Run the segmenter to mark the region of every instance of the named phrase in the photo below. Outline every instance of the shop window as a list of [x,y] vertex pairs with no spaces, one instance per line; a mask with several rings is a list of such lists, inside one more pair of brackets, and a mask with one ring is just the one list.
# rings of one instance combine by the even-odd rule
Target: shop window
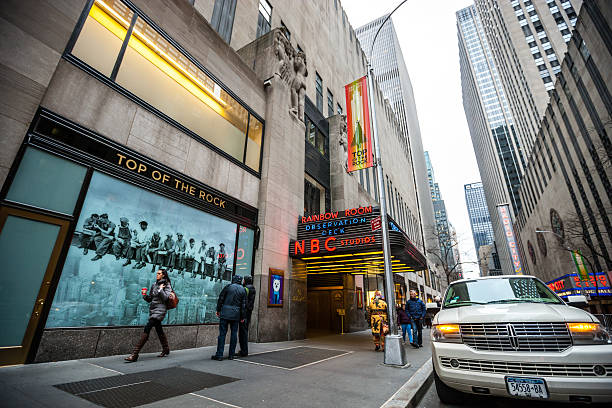
[[57,157],[36,149],[28,148],[25,152],[10,188],[6,196],[7,200],[66,214],[73,214],[87,169],[73,162]]
[[[134,20],[132,11],[120,2],[95,0],[71,53],[140,99],[190,131],[194,133],[235,159],[258,171],[260,150],[256,152],[256,146],[261,146],[261,126],[248,126],[249,120],[257,122],[244,106],[228,93],[194,62],[168,41],[165,36],[139,17]],[[118,56],[121,43],[127,41],[125,53]],[[124,37],[131,26],[132,31],[129,39]],[[254,136],[247,133],[251,130],[255,131]]]
[[252,275],[252,266],[254,247],[254,240],[255,234],[253,230],[240,225],[239,230],[238,247],[236,255],[236,274],[237,274],[243,277]]
[[[172,286],[180,298],[179,307],[167,313],[164,324],[192,324],[213,323],[219,321],[215,314],[218,295],[234,274],[234,260],[238,225],[218,217],[98,172],[94,172],[66,258],[46,327],[125,326],[142,326],[148,321],[148,304],[142,299],[141,288],[150,288],[154,278],[153,271],[161,267],[167,268]],[[248,245],[248,232],[244,232],[241,243]],[[245,259],[248,252],[243,245]]]

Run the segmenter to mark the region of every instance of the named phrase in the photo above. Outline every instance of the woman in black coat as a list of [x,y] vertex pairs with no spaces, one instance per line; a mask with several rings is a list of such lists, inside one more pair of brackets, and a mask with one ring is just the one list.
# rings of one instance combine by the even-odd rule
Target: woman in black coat
[[149,320],[145,327],[140,339],[134,348],[131,355],[124,359],[128,362],[136,362],[141,349],[147,341],[152,328],[155,327],[159,339],[162,346],[162,351],[157,357],[166,357],[170,352],[167,338],[162,328],[162,322],[165,317],[167,310],[167,304],[171,291],[171,282],[165,269],[158,269],[156,277],[156,281],[148,292],[143,287],[143,299],[149,303]]

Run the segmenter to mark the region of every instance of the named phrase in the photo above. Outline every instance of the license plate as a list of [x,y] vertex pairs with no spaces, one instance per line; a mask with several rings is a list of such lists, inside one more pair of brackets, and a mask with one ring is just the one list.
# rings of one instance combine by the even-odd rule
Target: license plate
[[510,395],[517,396],[541,399],[548,399],[548,394],[545,381],[543,379],[535,378],[513,377],[506,377],[507,388]]

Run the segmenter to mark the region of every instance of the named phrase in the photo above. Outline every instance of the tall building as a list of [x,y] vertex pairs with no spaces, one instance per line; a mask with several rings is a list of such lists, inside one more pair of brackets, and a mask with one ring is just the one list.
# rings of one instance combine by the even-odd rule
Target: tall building
[[[140,290],[151,285],[156,268],[167,267],[181,303],[166,316],[178,349],[215,344],[216,302],[223,287],[235,276],[251,275],[258,292],[249,334],[259,342],[304,339],[308,328],[338,332],[367,329],[362,306],[376,289],[384,290],[379,233],[368,228],[380,211],[373,169],[352,174],[346,172],[346,134],[344,86],[366,74],[366,58],[339,2],[320,0],[306,2],[205,0],[68,0],[61,2],[25,1],[3,5],[2,33],[16,41],[0,41],[0,51],[12,60],[0,65],[0,87],[11,103],[0,105],[3,128],[0,159],[0,258],[4,261],[3,286],[20,295],[19,302],[13,302],[11,316],[20,316],[19,323],[3,326],[0,365],[51,361],[129,353],[132,345],[125,340],[148,321],[148,309]],[[440,294],[428,272],[411,158],[404,154],[406,135],[375,80],[373,94],[378,123],[388,137],[380,138],[388,189],[393,279],[399,303],[410,289],[419,289],[424,300]],[[346,310],[343,321],[335,310]]]
[[514,270],[511,261],[510,247],[506,247],[506,234],[499,218],[497,206],[508,203],[515,217],[522,205],[518,192],[524,159],[524,152],[518,139],[513,120],[496,65],[479,16],[473,5],[456,12],[457,21],[463,104],[476,156],[486,198],[489,214],[496,214],[491,219],[496,242],[498,246],[501,265],[506,274]]
[[478,255],[480,246],[494,243],[494,237],[490,214],[489,214],[482,182],[477,182],[464,185],[464,190],[467,208],[471,226],[474,242],[475,250]]
[[[436,245],[430,233],[434,227],[434,211],[430,196],[430,192],[419,124],[413,90],[408,72],[392,19],[390,19],[380,28],[381,24],[387,19],[386,14],[356,29],[355,33],[369,61],[371,61],[375,76],[383,94],[389,101],[403,134],[402,145],[404,152],[411,161],[411,169],[417,189],[416,193],[419,204],[423,238],[430,245]],[[372,42],[379,28],[380,30],[373,50]],[[368,55],[372,49],[372,56]]]
[[[522,185],[519,191],[524,205],[515,222],[515,226],[529,272],[547,282],[562,296],[584,293],[583,288],[591,297],[592,312],[612,313],[610,280],[612,245],[612,169],[610,136],[612,129],[610,114],[612,110],[612,26],[612,2],[605,0],[584,1],[562,64],[536,139],[528,161]],[[589,282],[581,284],[571,252],[579,250],[592,277]]]
[[554,82],[564,56],[583,1],[579,0],[475,0],[475,6],[483,24],[485,36],[490,46],[514,121],[515,128],[525,153],[531,151],[549,100],[549,93],[554,87]]

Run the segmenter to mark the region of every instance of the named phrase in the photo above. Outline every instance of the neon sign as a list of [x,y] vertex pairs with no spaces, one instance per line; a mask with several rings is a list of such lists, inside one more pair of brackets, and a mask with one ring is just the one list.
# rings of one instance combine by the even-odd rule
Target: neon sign
[[511,219],[508,204],[498,205],[498,212],[506,238],[508,248],[512,261],[515,274],[523,274],[522,265],[515,238]]

